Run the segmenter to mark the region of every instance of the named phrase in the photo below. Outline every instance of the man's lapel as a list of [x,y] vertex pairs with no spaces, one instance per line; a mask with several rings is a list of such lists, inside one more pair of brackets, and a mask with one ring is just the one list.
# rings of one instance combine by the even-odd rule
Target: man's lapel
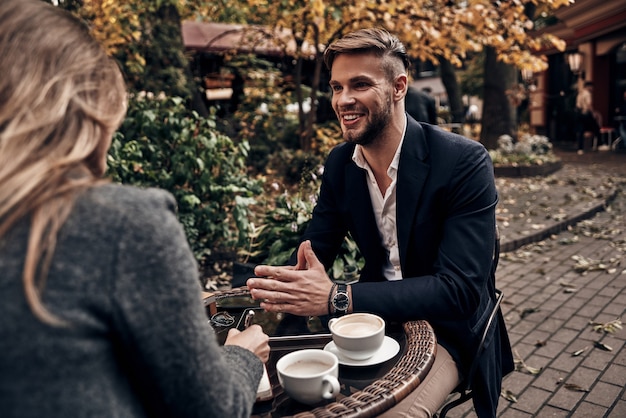
[[427,161],[428,151],[424,132],[421,126],[411,118],[408,118],[406,133],[400,158],[398,173],[398,179],[396,191],[397,230],[401,264],[404,269],[410,235],[425,182],[430,172],[430,165]]
[[351,163],[346,165],[346,196],[348,205],[351,209],[351,212],[356,229],[365,237],[371,237],[367,243],[379,243],[379,235],[367,184],[367,176],[366,172],[355,164]]

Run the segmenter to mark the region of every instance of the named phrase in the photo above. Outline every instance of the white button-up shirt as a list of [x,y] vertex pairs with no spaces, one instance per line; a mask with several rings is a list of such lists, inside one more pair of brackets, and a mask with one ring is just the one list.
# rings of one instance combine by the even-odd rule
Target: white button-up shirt
[[364,156],[360,145],[356,145],[352,158],[356,165],[366,171],[368,176],[368,187],[378,229],[381,235],[384,246],[387,252],[387,261],[384,267],[384,275],[387,280],[399,280],[403,279],[400,263],[396,222],[396,192],[397,176],[400,154],[406,131],[406,118],[401,140],[391,163],[387,170],[387,174],[392,181],[383,195],[380,191],[373,172]]

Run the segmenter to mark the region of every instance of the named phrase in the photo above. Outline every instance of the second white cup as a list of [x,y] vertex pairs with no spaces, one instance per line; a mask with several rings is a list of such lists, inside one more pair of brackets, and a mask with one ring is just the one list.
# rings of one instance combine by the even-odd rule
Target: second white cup
[[382,318],[376,315],[367,313],[353,313],[337,318],[330,319],[329,326],[335,346],[341,355],[353,360],[365,360],[373,356],[381,347],[383,343],[385,335],[385,323]]

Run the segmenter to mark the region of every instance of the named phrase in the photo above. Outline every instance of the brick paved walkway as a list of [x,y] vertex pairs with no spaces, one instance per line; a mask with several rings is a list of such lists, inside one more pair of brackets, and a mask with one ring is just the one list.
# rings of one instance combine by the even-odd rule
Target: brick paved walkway
[[[580,156],[566,152],[562,154],[566,171],[574,166],[581,176],[603,182],[608,176],[617,176],[614,193],[601,193],[600,198],[612,201],[608,207],[591,217],[539,241],[502,253],[497,273],[497,285],[505,294],[503,310],[516,359],[525,366],[506,377],[502,389],[515,397],[517,402],[501,397],[498,416],[507,418],[528,417],[599,417],[626,418],[626,328],[613,333],[595,332],[590,322],[605,323],[618,319],[626,320],[626,156],[609,153],[591,153]],[[540,236],[543,229],[553,226],[559,220],[579,216],[580,207],[572,206],[564,209],[566,214],[527,234]],[[469,402],[451,411],[448,417],[475,417]],[[563,192],[558,188],[541,191],[542,195]],[[608,347],[611,351],[596,347],[596,342]],[[594,207],[595,201],[586,206]]]

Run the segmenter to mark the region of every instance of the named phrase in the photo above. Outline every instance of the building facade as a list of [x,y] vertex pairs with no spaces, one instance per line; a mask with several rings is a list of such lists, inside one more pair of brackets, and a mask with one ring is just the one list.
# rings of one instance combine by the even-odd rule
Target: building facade
[[616,135],[620,117],[618,109],[623,102],[626,89],[626,0],[575,0],[574,4],[561,8],[555,13],[556,23],[545,27],[540,31],[553,34],[566,41],[567,46],[565,51],[552,50],[544,51],[548,58],[549,69],[540,74],[536,74],[534,78],[537,88],[531,95],[530,104],[530,122],[535,130],[545,134],[556,142],[574,142],[575,100],[578,88],[587,80],[593,83],[593,104],[605,133]]

